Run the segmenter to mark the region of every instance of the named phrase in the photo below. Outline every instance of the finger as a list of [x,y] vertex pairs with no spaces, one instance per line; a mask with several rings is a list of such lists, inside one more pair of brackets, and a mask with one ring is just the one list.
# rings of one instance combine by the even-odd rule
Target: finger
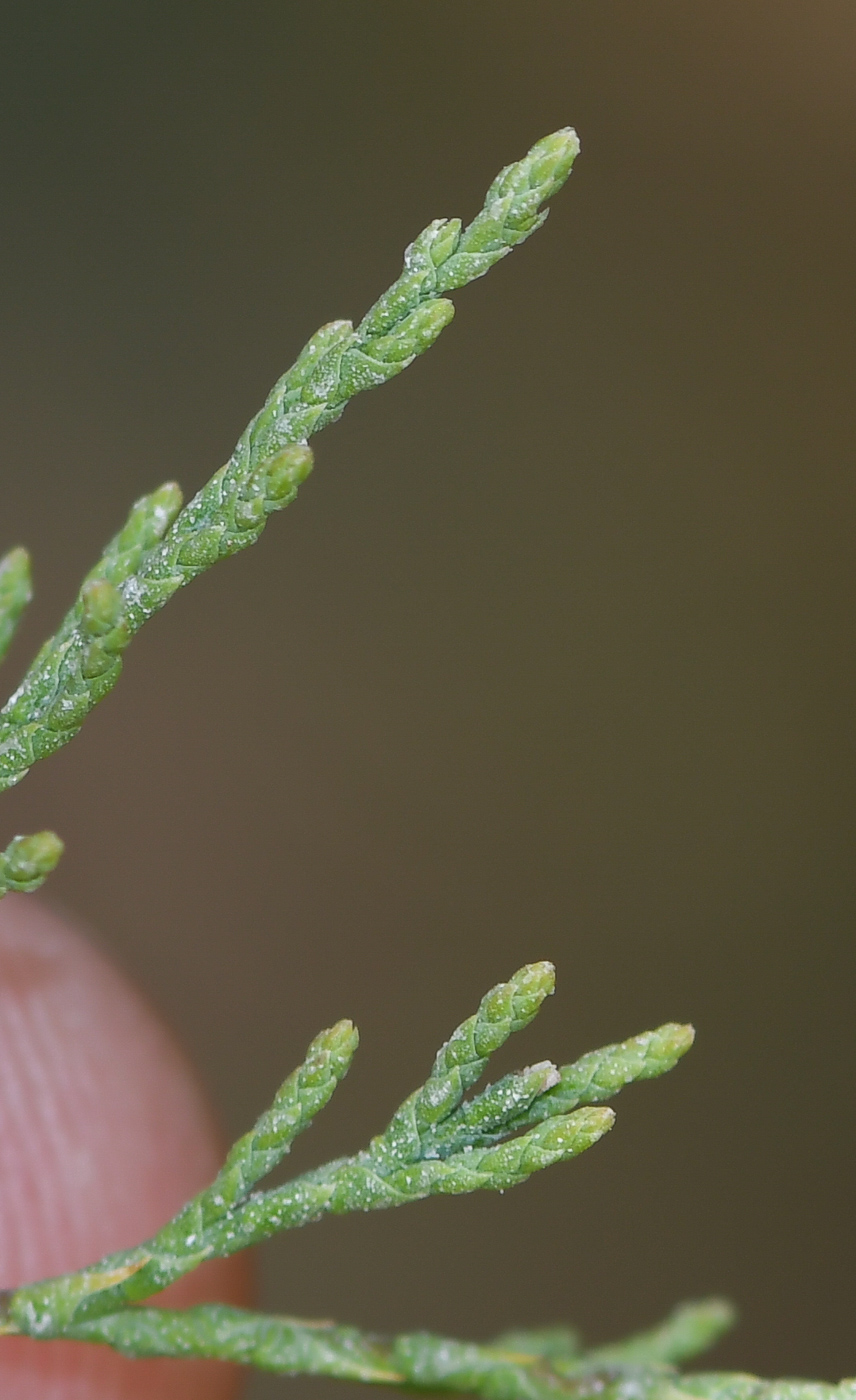
[[[176,1044],[148,1006],[106,959],[58,918],[27,896],[8,896],[0,906],[0,1288],[78,1268],[111,1251],[131,1246],[148,1237],[215,1174],[222,1155],[216,1132],[196,1080]],[[224,1400],[236,1392],[236,1370],[208,1361],[131,1361],[95,1345],[0,1337],[0,1396],[9,1400]],[[213,1299],[246,1303],[249,1275],[243,1257],[212,1262],[159,1297],[178,1306]]]

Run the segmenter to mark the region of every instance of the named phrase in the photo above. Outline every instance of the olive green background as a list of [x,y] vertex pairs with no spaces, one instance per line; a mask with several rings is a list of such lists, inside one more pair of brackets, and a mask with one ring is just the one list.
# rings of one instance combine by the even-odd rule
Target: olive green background
[[[474,213],[495,171],[557,125],[576,124],[584,152],[544,231],[458,300],[458,317],[434,351],[393,384],[360,400],[316,443],[317,473],[256,549],[224,564],[174,601],[132,646],[121,685],[72,745],[5,798],[4,831],[54,825],[68,842],[50,897],[91,927],[160,1006],[196,1060],[231,1133],[246,1127],[318,1028],[347,1013],[360,1023],[364,1044],[348,1082],[294,1155],[298,1165],[360,1145],[425,1071],[436,1046],[488,986],[528,959],[555,959],[560,993],[500,1064],[564,1058],[670,1019],[693,1019],[699,1042],[672,1077],[623,1096],[615,1132],[589,1155],[504,1197],[465,1198],[313,1227],[262,1252],[266,1305],[388,1329],[424,1326],[482,1337],[511,1324],[571,1318],[596,1340],[651,1322],[678,1299],[725,1292],[741,1306],[742,1328],[715,1355],[718,1365],[831,1378],[856,1372],[853,1174],[854,1126],[853,640],[856,11],[851,0],[535,0],[84,4],[6,5],[0,23],[2,541],[32,547],[39,597],[8,666],[10,688],[134,497],[171,476],[194,490],[222,460],[275,379],[320,322],[361,313],[397,273],[404,244],[433,216]],[[334,1395],[333,1385],[265,1380],[251,1394]]]

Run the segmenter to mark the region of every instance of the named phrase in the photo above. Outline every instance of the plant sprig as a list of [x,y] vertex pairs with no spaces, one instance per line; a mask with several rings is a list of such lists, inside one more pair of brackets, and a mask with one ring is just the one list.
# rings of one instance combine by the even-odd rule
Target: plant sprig
[[[350,1327],[258,1314],[225,1305],[201,1305],[183,1312],[154,1308],[114,1314],[80,1328],[80,1336],[106,1343],[130,1356],[213,1357],[284,1375],[315,1375],[366,1383],[484,1396],[486,1400],[558,1400],[606,1392],[610,1400],[633,1400],[639,1393],[649,1400],[675,1400],[674,1389],[683,1387],[675,1368],[713,1345],[734,1322],[733,1309],[720,1299],[681,1306],[656,1329],[611,1347],[584,1351],[567,1328],[554,1328],[543,1332],[506,1334],[488,1343],[478,1344],[421,1332],[385,1338]],[[715,1400],[733,1400],[725,1384]],[[576,1342],[571,1352],[566,1349],[569,1335]],[[742,1377],[720,1377],[720,1381],[743,1381]],[[762,1396],[746,1396],[744,1400],[762,1400]]]
[[[427,1080],[395,1113],[387,1127],[361,1152],[328,1163],[267,1190],[254,1189],[286,1154],[347,1073],[359,1039],[352,1023],[343,1020],[314,1039],[302,1064],[285,1080],[272,1105],[234,1146],[213,1183],[190,1202],[152,1238],[138,1247],[109,1255],[87,1269],[17,1289],[5,1302],[0,1331],[37,1337],[120,1338],[123,1349],[132,1348],[138,1326],[140,1347],[152,1345],[153,1330],[167,1328],[164,1313],[153,1321],[135,1306],[209,1259],[225,1256],[325,1216],[408,1204],[436,1194],[461,1194],[480,1189],[505,1190],[547,1166],[578,1156],[607,1132],[615,1119],[612,1110],[588,1102],[566,1111],[569,1100],[553,1096],[561,1083],[591,1083],[592,1055],[560,1069],[549,1062],[507,1077],[468,1101],[464,1096],[485,1071],[490,1057],[511,1035],[527,1026],[556,985],[553,964],[542,962],[526,966],[486,994],[474,1015],[462,1023],[438,1052]],[[692,1044],[692,1027],[673,1025],[595,1053],[602,1083],[595,1093],[603,1098],[634,1080],[668,1072]],[[194,1312],[191,1321],[171,1323],[170,1336],[187,1338],[195,1328],[200,1348],[208,1344],[213,1318],[239,1317],[236,1335],[246,1338],[249,1314]],[[524,1081],[527,1085],[523,1114],[520,1093],[509,1089]],[[628,1058],[627,1046],[648,1048]]]
[[219,1358],[281,1375],[312,1375],[427,1392],[480,1396],[485,1400],[819,1400],[856,1400],[856,1380],[834,1385],[765,1381],[738,1373],[681,1374],[678,1368],[717,1341],[735,1320],[732,1307],[718,1298],[683,1306],[652,1330],[606,1346],[586,1350],[570,1327],[511,1331],[483,1345],[421,1332],[385,1337],[342,1325],[267,1315],[216,1303],[180,1310],[139,1305],[211,1257],[221,1257],[330,1214],[415,1203],[428,1195],[508,1188],[544,1167],[577,1156],[610,1129],[614,1114],[598,1105],[630,1083],[668,1073],[693,1043],[693,1027],[671,1024],[587,1054],[562,1068],[548,1062],[508,1075],[469,1099],[465,1096],[485,1071],[491,1054],[532,1020],[554,988],[554,968],[544,962],[526,966],[490,991],[438,1052],[425,1084],[408,1097],[367,1149],[316,1168],[267,1191],[255,1189],[327,1102],[347,1072],[359,1039],[351,1022],[343,1020],[314,1039],[302,1064],[286,1079],[270,1108],[234,1146],[214,1181],[145,1245],[108,1256],[89,1268],[8,1293],[0,1311],[0,1333],[104,1343],[130,1357]]
[[856,1377],[833,1384],[790,1379],[771,1381],[741,1372],[682,1373],[681,1367],[715,1344],[734,1323],[735,1313],[729,1303],[717,1298],[681,1306],[651,1331],[602,1347],[584,1351],[573,1329],[559,1326],[535,1332],[506,1333],[485,1345],[419,1331],[387,1338],[352,1327],[256,1313],[220,1304],[202,1305],[183,1311],[147,1307],[109,1315],[78,1328],[79,1339],[104,1343],[130,1357],[214,1358],[284,1376],[310,1375],[416,1391],[480,1396],[485,1400],[665,1400],[856,1400]]
[[[433,221],[406,250],[403,274],[377,301],[356,328],[347,320],[330,322],[311,338],[239,439],[231,458],[186,506],[176,483],[168,483],[135,504],[126,523],[87,577],[57,633],[45,643],[17,690],[0,712],[0,792],[20,782],[32,764],[70,742],[96,704],[113,688],[121,674],[123,653],[137,630],[181,588],[217,562],[257,541],[269,515],[289,505],[314,464],[308,437],[340,417],[352,396],[390,380],[433,344],[455,313],[447,294],[480,277],[543,224],[548,212],[543,206],[564,185],[580,147],[575,132],[566,128],[539,141],[523,159],[503,169],[489,188],[482,210],[465,229],[459,219]],[[28,556],[17,548],[0,565],[0,660],[30,594]],[[54,867],[46,860],[25,888],[35,888]]]

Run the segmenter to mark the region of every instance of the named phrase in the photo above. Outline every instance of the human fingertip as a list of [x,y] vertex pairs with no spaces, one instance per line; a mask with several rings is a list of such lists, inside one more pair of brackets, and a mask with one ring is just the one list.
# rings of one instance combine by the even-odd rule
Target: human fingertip
[[[106,1253],[133,1245],[153,1233],[214,1176],[223,1156],[219,1136],[195,1076],[174,1039],[125,977],[73,928],[31,897],[9,896],[0,905],[0,1275],[0,1288],[78,1268]],[[4,1400],[143,1400],[226,1400],[237,1392],[238,1372],[217,1362],[131,1361],[99,1346],[0,1337],[0,1393]],[[252,1288],[245,1255],[208,1264],[157,1299],[178,1307],[212,1299],[246,1304]]]

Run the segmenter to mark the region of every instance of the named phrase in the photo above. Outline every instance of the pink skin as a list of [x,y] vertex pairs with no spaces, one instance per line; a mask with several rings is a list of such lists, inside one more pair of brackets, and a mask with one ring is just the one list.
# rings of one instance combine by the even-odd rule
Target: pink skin
[[[172,1038],[143,1000],[98,951],[32,897],[8,896],[0,905],[0,1289],[79,1267],[108,1252],[142,1242],[213,1177],[222,1159],[222,1146],[194,1075]],[[208,1362],[126,1360],[103,1347],[0,1336],[0,1395],[6,1400],[227,1400],[236,1394],[241,1376],[234,1367]],[[250,1290],[247,1262],[241,1257],[210,1263],[157,1298],[181,1306],[210,1299],[246,1304]]]

